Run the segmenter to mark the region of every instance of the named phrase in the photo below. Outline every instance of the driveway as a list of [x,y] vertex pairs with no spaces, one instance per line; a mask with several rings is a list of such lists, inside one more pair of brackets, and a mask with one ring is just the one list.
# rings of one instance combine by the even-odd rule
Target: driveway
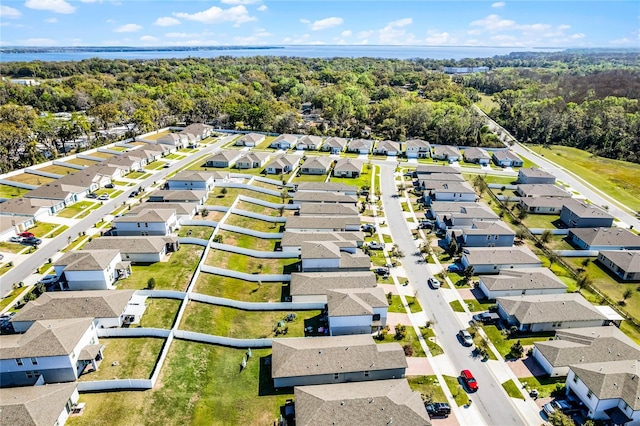
[[408,367],[406,371],[406,376],[420,376],[433,375],[434,373],[430,363],[429,359],[425,357],[407,357]]

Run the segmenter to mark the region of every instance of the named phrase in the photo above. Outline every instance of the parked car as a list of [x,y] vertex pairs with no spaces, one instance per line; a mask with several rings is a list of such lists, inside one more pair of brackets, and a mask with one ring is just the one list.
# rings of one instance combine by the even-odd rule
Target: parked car
[[478,385],[476,380],[472,374],[469,370],[462,370],[460,376],[463,382],[467,388],[470,392],[474,392],[478,390]]
[[479,314],[473,315],[473,320],[476,321],[480,322],[484,324],[496,324],[500,321],[500,317],[499,314],[490,312],[484,312]]
[[386,268],[380,267],[375,269],[374,268],[374,272],[379,275],[389,275],[389,270]]
[[449,265],[447,269],[448,272],[459,272],[463,270],[460,266],[454,263],[454,264]]
[[94,193],[91,193],[87,194],[86,198],[93,199],[99,198],[98,197],[98,195]]
[[103,200],[101,201],[107,200],[111,199],[110,198],[108,194],[103,194],[98,197],[98,200]]
[[428,279],[428,283],[431,288],[436,289],[440,288],[441,284],[439,280],[434,277],[432,277]]
[[20,237],[27,238],[31,238],[34,237],[34,234],[30,232],[22,232],[17,235]]
[[368,224],[366,224],[361,226],[361,230],[364,232],[369,232],[373,233],[376,232],[376,228],[374,225]]
[[170,168],[172,164],[169,162],[165,162],[165,165],[164,163],[163,168]]
[[114,187],[114,184],[110,183],[109,183],[105,185],[104,188],[111,189],[115,188]]
[[383,250],[385,245],[375,241],[373,241],[368,244],[368,248],[374,250]]
[[23,239],[22,237],[18,236],[12,236],[9,241],[12,242],[17,243],[21,243]]
[[135,190],[131,192],[129,196],[129,198],[137,197],[136,196],[140,193],[136,190]]
[[439,416],[448,417],[451,412],[451,408],[448,403],[436,402],[431,403],[426,403],[425,406],[426,410],[430,417],[434,417]]
[[473,346],[473,337],[471,337],[471,333],[470,333],[466,330],[462,330],[458,331],[458,336],[462,342],[463,345],[468,346]]
[[34,237],[29,237],[31,238],[25,238],[22,240],[22,244],[34,245],[38,245],[41,244],[42,240],[38,238]]
[[570,415],[577,413],[584,408],[584,404],[581,402],[574,402],[567,400],[555,400],[543,405],[543,410],[548,417],[554,413],[554,412],[559,411],[565,414]]
[[40,281],[40,283],[47,285],[55,283],[59,280],[58,279],[57,275],[53,274],[51,274],[43,277]]

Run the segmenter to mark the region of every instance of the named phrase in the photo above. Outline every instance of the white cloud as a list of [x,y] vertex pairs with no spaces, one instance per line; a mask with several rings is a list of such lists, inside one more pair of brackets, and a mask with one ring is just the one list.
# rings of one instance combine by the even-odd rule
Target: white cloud
[[565,30],[572,28],[570,27],[572,26],[565,24],[563,24],[558,26],[558,30],[562,31]]
[[159,39],[156,37],[149,35],[145,35],[140,37],[140,41],[147,43],[154,43],[158,42]]
[[576,40],[577,39],[581,39],[587,36],[583,33],[576,33],[572,35],[569,38]]
[[143,27],[137,24],[126,24],[120,26],[113,30],[115,32],[123,33],[130,32],[134,32],[139,31]]
[[346,30],[344,31],[340,34],[342,38],[343,37],[350,37],[352,35],[352,31],[350,30]]
[[176,32],[165,33],[165,37],[170,38],[186,38],[197,37],[198,35],[199,34],[191,33],[187,33],[181,32],[183,33],[177,32]]
[[303,24],[310,24],[311,21],[307,19],[300,19],[300,22]]
[[4,6],[0,6],[0,17],[3,18],[9,18],[13,19],[18,18],[22,15],[20,11],[14,8],[8,7],[10,6],[6,6],[2,5]]
[[57,41],[52,39],[46,38],[32,38],[28,39],[21,42],[25,45],[30,46],[48,46],[57,44]]
[[269,8],[265,5],[262,5],[258,7],[257,10],[263,12],[267,10]]
[[[98,1],[99,0],[79,0],[83,3],[94,3]],[[101,3],[101,0],[100,1]]]
[[179,25],[181,22],[179,20],[172,17],[159,17],[154,23],[154,25],[165,27]]
[[446,32],[439,32],[434,30],[430,30],[427,32],[427,36],[425,40],[426,44],[437,45],[442,45],[451,44],[457,41],[452,37],[450,33]]
[[109,24],[113,24],[116,23],[116,20],[112,19],[107,19],[105,22]]
[[54,17],[50,17],[52,18],[48,18],[43,21],[46,23],[57,23],[58,21],[58,19]]
[[225,10],[215,6],[203,11],[192,14],[182,12],[178,13],[173,13],[176,17],[198,22],[209,24],[228,22],[233,22],[235,27],[247,22],[256,21],[257,19],[249,15],[245,5],[239,5]]
[[25,3],[25,7],[38,10],[47,10],[63,14],[70,14],[75,12],[75,7],[63,0],[27,0]]
[[331,17],[315,21],[310,27],[312,31],[317,31],[326,29],[341,25],[344,21],[343,18],[337,17]]
[[402,28],[412,23],[412,18],[406,18],[395,21],[389,22],[385,27],[378,31],[379,44],[390,44],[394,45],[407,44],[415,44],[415,35],[408,33]]
[[387,25],[387,27],[403,27],[412,24],[412,18],[404,18],[402,19],[390,22]]
[[506,4],[505,2],[501,1],[497,2],[495,2],[490,6],[493,8],[501,8],[505,6]]
[[489,31],[495,31],[505,29],[514,28],[516,22],[512,20],[503,19],[499,16],[495,14],[491,14],[484,18],[479,20],[472,21],[470,24],[472,26],[476,26],[481,27]]
[[221,3],[225,4],[236,5],[246,5],[258,3],[261,0],[221,0]]

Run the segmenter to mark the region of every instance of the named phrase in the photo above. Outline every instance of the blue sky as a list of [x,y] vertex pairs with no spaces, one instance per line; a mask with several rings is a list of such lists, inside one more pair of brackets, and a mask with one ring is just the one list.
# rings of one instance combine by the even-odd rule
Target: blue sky
[[406,1],[384,0],[322,1],[304,0],[290,1],[246,0],[197,1],[120,0],[3,0],[0,6],[0,44],[4,46],[26,45],[31,46],[102,46],[263,45],[325,44],[502,46],[512,47],[640,47],[640,2],[636,0],[611,1],[565,1],[559,0],[537,1]]

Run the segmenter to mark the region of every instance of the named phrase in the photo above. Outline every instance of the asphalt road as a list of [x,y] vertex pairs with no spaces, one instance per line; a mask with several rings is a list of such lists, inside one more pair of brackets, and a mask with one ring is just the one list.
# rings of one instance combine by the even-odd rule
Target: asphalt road
[[36,273],[38,268],[46,262],[58,252],[68,245],[68,237],[72,240],[78,237],[79,233],[84,232],[129,199],[129,195],[132,191],[141,187],[145,188],[162,179],[167,175],[186,166],[200,156],[210,153],[225,143],[228,139],[224,137],[221,141],[214,143],[182,160],[172,163],[171,167],[156,172],[150,177],[141,182],[136,186],[126,190],[123,194],[106,202],[100,207],[65,231],[57,235],[54,239],[43,244],[25,260],[18,264],[0,278],[0,298],[10,292],[14,283],[24,282],[29,275]]
[[446,300],[441,296],[440,291],[431,289],[426,282],[432,275],[426,264],[420,262],[421,256],[414,255],[418,250],[410,230],[405,219],[399,202],[393,174],[395,165],[381,165],[381,190],[386,222],[389,226],[394,241],[405,254],[402,263],[410,281],[417,292],[417,296],[429,319],[434,321],[433,327],[438,343],[444,350],[451,363],[458,372],[468,368],[478,380],[479,390],[470,396],[474,404],[483,417],[482,423],[490,425],[521,425],[526,423],[503,390],[501,385],[486,365],[480,360],[472,356],[472,350],[461,345],[456,336],[457,332],[462,328],[466,328],[469,324],[461,324]]

